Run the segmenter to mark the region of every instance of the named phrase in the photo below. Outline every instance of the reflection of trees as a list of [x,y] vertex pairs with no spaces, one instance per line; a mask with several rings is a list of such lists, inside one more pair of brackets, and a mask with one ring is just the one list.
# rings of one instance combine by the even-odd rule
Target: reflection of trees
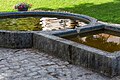
[[19,18],[15,19],[15,18],[10,19],[12,18],[2,19],[0,21],[0,29],[3,30],[41,30],[42,28],[40,24],[39,23],[40,18],[26,17],[28,18]]
[[[109,52],[119,51],[120,50],[120,43],[119,44],[114,42],[107,42],[107,40],[109,39],[110,35],[107,36],[104,36],[104,35],[96,35],[96,36],[92,35],[91,36],[88,36],[86,37],[85,41],[80,40],[81,43],[85,44],[85,45],[88,45],[97,48],[101,49],[101,50],[109,51]],[[97,37],[96,37],[97,36]]]

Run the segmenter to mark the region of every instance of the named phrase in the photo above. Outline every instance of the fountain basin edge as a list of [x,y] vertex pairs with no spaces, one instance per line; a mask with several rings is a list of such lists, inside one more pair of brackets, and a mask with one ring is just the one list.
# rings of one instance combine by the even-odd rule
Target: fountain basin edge
[[85,67],[92,70],[110,77],[116,76],[120,74],[120,51],[114,52],[113,54],[109,54],[109,52],[107,52],[100,50],[87,46],[79,44],[78,44],[75,42],[71,41],[61,38],[61,36],[75,34],[77,33],[77,30],[80,30],[80,33],[83,33],[91,31],[103,29],[115,31],[120,32],[120,27],[115,26],[110,26],[102,24],[98,24],[96,19],[92,18],[88,16],[76,14],[69,13],[55,12],[11,12],[7,13],[0,13],[0,18],[15,18],[28,17],[32,16],[33,17],[42,16],[46,15],[48,17],[52,16],[53,17],[57,16],[62,17],[64,17],[74,19],[79,19],[90,23],[88,25],[83,27],[79,27],[76,29],[71,29],[55,31],[14,31],[0,30],[0,47],[9,48],[34,48],[47,53],[55,56],[62,59],[63,60],[68,61],[73,64]]
[[[120,74],[120,51],[115,52],[111,53],[94,48],[90,47],[85,45],[79,44],[75,42],[61,38],[61,36],[67,35],[76,34],[76,32],[75,30],[71,30],[66,32],[65,31],[61,32],[58,32],[52,33],[52,35],[41,33],[34,33],[33,36],[33,46],[34,48],[47,53],[55,56],[62,59],[63,60],[69,61],[72,65],[73,64],[85,67],[92,70],[105,75],[111,77],[112,77],[116,76]],[[114,26],[108,26],[104,25],[100,24],[102,25],[90,26],[83,28],[81,26],[80,31],[82,33],[96,30],[105,29],[114,31],[118,31],[120,28],[118,27],[114,28]]]
[[[33,33],[37,33],[41,32],[43,33],[47,33],[51,32],[49,33],[53,34],[51,33],[55,31],[14,31],[4,30],[0,30],[0,47],[11,48],[31,48],[33,44],[33,36],[32,38]],[[91,17],[84,15],[70,13],[60,12],[47,12],[49,11],[36,12],[32,11],[34,12],[25,12],[19,11],[21,12],[4,12],[0,13],[0,19],[11,18],[17,18],[32,17],[39,17],[43,16],[48,17],[58,17],[62,18],[61,17],[73,19],[77,19],[82,20],[89,23],[88,25],[95,24],[95,23],[97,20]],[[76,29],[72,29],[70,30],[74,30]],[[62,31],[66,31],[68,30],[64,30]],[[60,29],[58,32],[61,31]]]
[[49,11],[51,12],[47,11],[37,12],[32,11],[28,12],[22,11],[24,12],[21,11],[19,12],[6,12],[8,13],[4,12],[5,13],[0,13],[0,18],[15,18],[28,17],[38,17],[42,16],[49,17],[56,17],[63,18],[61,17],[72,19],[74,19],[72,20],[76,19],[87,22],[92,25],[96,23],[97,21],[97,19],[84,15],[80,14],[69,13],[61,12],[53,12]]

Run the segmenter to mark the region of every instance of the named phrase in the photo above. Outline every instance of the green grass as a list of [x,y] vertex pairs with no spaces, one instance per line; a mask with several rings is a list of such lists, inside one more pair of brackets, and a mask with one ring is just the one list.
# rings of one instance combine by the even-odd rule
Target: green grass
[[31,9],[32,10],[50,10],[63,11],[67,11],[75,13],[84,14],[90,16],[91,16],[98,19],[99,20],[107,22],[116,23],[120,23],[120,0],[0,0],[0,12],[7,12],[16,11],[13,6],[16,4],[20,2],[25,2],[29,3],[33,5]]

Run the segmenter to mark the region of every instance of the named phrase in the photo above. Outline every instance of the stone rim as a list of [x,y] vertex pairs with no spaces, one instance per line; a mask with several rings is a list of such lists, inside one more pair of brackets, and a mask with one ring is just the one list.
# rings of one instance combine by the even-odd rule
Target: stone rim
[[[70,13],[60,12],[46,11],[36,11],[38,12],[32,11],[28,12],[24,11],[19,11],[21,12],[4,12],[0,13],[0,19],[3,18],[1,19],[10,18],[14,18],[29,17],[38,17],[42,16],[49,17],[61,17],[73,19],[77,19],[88,23],[87,26],[94,25],[95,25],[95,24],[97,21],[97,19],[91,17],[86,15],[78,14]],[[17,31],[18,32],[38,32],[36,31]],[[11,30],[0,30],[1,31],[9,31]],[[17,32],[15,31],[11,31],[12,32]],[[79,26],[78,27],[79,29]]]

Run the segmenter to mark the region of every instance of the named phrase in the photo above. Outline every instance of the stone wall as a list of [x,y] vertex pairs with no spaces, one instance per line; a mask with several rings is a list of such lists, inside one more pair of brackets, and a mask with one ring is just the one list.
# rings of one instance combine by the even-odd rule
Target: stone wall
[[[67,13],[55,12],[17,12],[13,13],[11,12],[9,13],[0,13],[0,18],[11,18],[16,17],[14,18],[21,17],[27,17],[36,16],[34,17],[41,16],[56,16],[69,18],[74,19],[83,19],[83,21],[91,22],[90,23],[90,24],[86,26],[82,27],[78,27],[77,30],[75,29],[68,31],[69,30],[62,31],[44,32],[36,31],[31,32],[25,31],[27,32],[21,31],[0,31],[0,47],[11,48],[34,48],[47,53],[51,55],[55,56],[62,59],[63,60],[68,61],[72,64],[79,65],[95,71],[111,77],[115,76],[120,74],[120,51],[113,53],[110,54],[110,53],[100,50],[93,48],[80,44],[75,43],[75,42],[60,38],[58,36],[67,34],[68,36],[72,32],[77,34],[78,30],[81,33],[100,29],[104,29],[116,31],[120,32],[120,28],[118,27],[110,26],[106,26],[95,22],[98,20],[87,16],[76,14]],[[95,26],[95,24],[99,24],[99,26]]]
[[14,31],[16,32],[12,31],[14,32],[10,31],[0,31],[0,47],[9,48],[31,48],[32,46],[32,33],[26,32],[18,32]]
[[81,45],[71,41],[60,38],[52,35],[48,35],[40,33],[36,34],[34,34],[33,37],[33,48],[37,49],[41,51],[43,51],[47,53],[55,56],[62,59],[62,60],[66,60],[70,62],[72,64],[79,65],[90,69],[103,74],[107,76],[111,76],[110,77],[114,76],[118,74],[117,67],[117,61],[116,57],[112,57],[108,55],[104,52],[100,51],[102,50],[97,50],[87,46]]
[[[33,48],[34,48],[47,53],[53,55],[57,57],[62,58],[62,60],[66,60],[69,61],[70,59],[69,55],[70,55],[69,45],[63,43],[59,41],[56,40],[60,38],[53,36],[55,37],[52,37],[48,35],[39,33],[40,34],[34,34],[33,37]],[[47,38],[50,37],[52,38]]]

